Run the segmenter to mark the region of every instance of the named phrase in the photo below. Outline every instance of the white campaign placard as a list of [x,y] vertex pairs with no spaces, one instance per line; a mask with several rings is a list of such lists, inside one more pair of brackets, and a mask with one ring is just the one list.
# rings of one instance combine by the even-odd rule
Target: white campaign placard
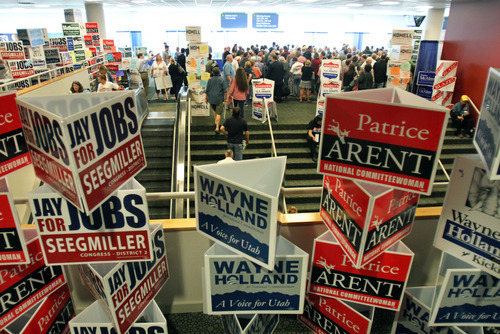
[[201,26],[186,26],[186,41],[191,42],[201,42]]
[[167,76],[155,77],[155,81],[156,87],[158,90],[163,89],[167,89],[173,87],[171,78],[168,74]]
[[[269,270],[273,268],[275,259],[277,227],[278,199],[284,175],[286,157],[278,157],[239,161],[236,169],[228,164],[214,164],[195,167],[194,175],[195,179],[195,199],[197,230],[204,235],[251,261]],[[266,170],[266,173],[258,178],[250,177],[258,171]]]
[[262,101],[265,97],[267,101],[268,102],[273,102],[274,100],[274,89],[275,83],[273,80],[267,79],[254,79],[256,80],[252,80],[253,90],[253,101]]
[[322,82],[340,82],[340,75],[342,70],[341,67],[341,60],[337,59],[323,59],[320,68],[321,78],[320,78]]

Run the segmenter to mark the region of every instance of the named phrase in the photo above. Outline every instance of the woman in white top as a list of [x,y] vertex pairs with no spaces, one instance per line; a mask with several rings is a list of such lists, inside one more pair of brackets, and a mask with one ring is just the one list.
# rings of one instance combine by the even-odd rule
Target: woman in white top
[[[151,74],[151,78],[159,78],[163,76],[168,72],[168,68],[166,64],[162,59],[161,55],[157,53],[156,58],[157,59],[153,62],[152,67]],[[160,99],[159,98],[159,91],[156,87],[156,83],[155,81],[156,96],[156,100]],[[163,96],[163,100],[166,100],[166,91],[165,89],[161,89]]]

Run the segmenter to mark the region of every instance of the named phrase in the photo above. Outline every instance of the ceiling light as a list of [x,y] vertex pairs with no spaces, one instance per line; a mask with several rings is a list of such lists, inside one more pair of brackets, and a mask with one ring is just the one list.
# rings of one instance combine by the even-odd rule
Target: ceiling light
[[345,4],[345,6],[352,7],[359,7],[363,6],[363,4],[357,3],[348,3],[350,4]]
[[397,5],[401,3],[397,1],[396,1],[382,1],[378,4],[383,5]]
[[426,5],[428,6],[416,6],[415,8],[419,10],[426,10],[434,8],[432,7],[434,6],[430,6]]
[[132,0],[131,2],[135,4],[146,4],[150,2],[146,0],[145,0]]
[[51,6],[47,5],[37,5],[39,4],[35,5],[34,7],[39,8],[48,8]]
[[255,0],[245,0],[241,3],[246,4],[256,4],[260,2],[256,0]]
[[212,0],[197,0],[195,1],[197,6],[200,7],[210,7],[212,4]]

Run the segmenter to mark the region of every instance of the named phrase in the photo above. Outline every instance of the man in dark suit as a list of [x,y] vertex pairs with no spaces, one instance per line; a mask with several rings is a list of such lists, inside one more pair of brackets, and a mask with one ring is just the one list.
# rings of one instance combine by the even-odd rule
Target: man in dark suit
[[274,101],[277,103],[281,103],[282,99],[283,83],[284,72],[284,68],[282,63],[278,62],[278,57],[275,53],[272,57],[272,62],[267,68],[266,74],[268,79],[272,79],[275,83],[274,90]]

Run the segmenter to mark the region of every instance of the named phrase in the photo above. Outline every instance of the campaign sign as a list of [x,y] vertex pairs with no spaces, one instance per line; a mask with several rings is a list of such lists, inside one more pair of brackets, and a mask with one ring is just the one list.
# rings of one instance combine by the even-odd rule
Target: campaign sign
[[[194,167],[195,201],[195,206],[197,229],[202,234],[251,261],[271,271],[274,265],[278,228],[277,219],[279,195],[284,176],[286,156],[279,157],[240,161],[237,168],[224,164],[213,164]],[[257,178],[251,177],[258,170],[265,170],[266,174]]]
[[82,12],[81,9],[64,9],[65,22],[82,22],[83,20]]
[[252,80],[253,90],[253,100],[256,101],[260,101],[264,99],[262,98],[266,98],[267,102],[273,102],[275,81],[268,79],[254,79],[256,80]]
[[268,270],[246,259],[217,243],[212,246],[205,254],[204,273],[204,302],[205,312],[209,314],[299,314],[303,312],[304,296],[306,285],[308,254],[281,236],[279,236],[275,262],[272,270]]
[[72,301],[68,284],[64,284],[41,301],[34,307],[28,311],[22,316],[2,330],[2,334],[7,333],[11,334],[26,333],[34,333],[47,334],[58,333],[65,334],[70,332],[69,322],[75,315],[75,308]]
[[490,68],[484,94],[481,111],[477,125],[476,133],[473,142],[485,165],[488,175],[491,180],[496,180],[500,179],[500,70],[496,69]]
[[418,74],[417,81],[417,85],[422,86],[433,86],[434,84],[435,72],[431,71],[420,71]]
[[157,294],[168,279],[169,275],[162,224],[151,224],[150,229],[154,255],[152,261],[130,262],[123,262],[100,264],[79,265],[78,268],[83,281],[93,295],[101,304],[104,310],[111,319],[114,327],[121,334],[127,333]]
[[107,39],[103,39],[102,42],[103,46],[103,50],[106,52],[110,52],[114,51],[114,40]]
[[4,328],[17,319],[23,317],[28,310],[33,307],[41,300],[66,283],[61,266],[47,266],[45,262],[38,238],[34,229],[28,229],[23,231],[24,237],[27,241],[27,247],[29,255],[30,263],[4,266],[0,266],[0,308],[0,329]]
[[356,268],[366,264],[376,258],[388,248],[410,233],[418,204],[419,194],[357,181],[325,175],[324,178],[320,214],[324,222],[339,242],[345,252]]
[[440,105],[445,106],[451,103],[453,95],[453,91],[433,90],[432,91],[431,101]]
[[429,327],[429,320],[432,302],[435,291],[435,286],[427,286],[425,287],[421,287],[407,288],[403,299],[402,306],[399,312],[396,333],[401,334],[483,334],[482,329],[477,327],[467,327],[465,330],[458,327]]
[[[122,64],[122,53],[120,52],[112,52],[105,55],[109,58],[107,58],[109,66],[110,65],[118,65]],[[111,57],[108,56],[111,55]]]
[[44,52],[46,61],[46,64],[59,64],[61,61],[60,56],[60,52],[58,48],[54,47],[50,48],[44,48]]
[[335,93],[340,93],[341,91],[341,82],[334,82],[322,81],[320,84],[320,99],[325,100],[327,95]]
[[417,86],[417,90],[416,94],[419,96],[428,100],[431,100],[433,91],[432,88],[432,86]]
[[56,38],[50,38],[49,41],[50,41],[49,44],[50,48],[54,48],[59,50],[59,52],[67,52],[71,50],[69,50],[68,41],[67,37],[60,37]]
[[[116,333],[111,320],[103,306],[97,301],[86,308],[77,316],[70,321],[69,326],[72,334],[107,334]],[[166,334],[168,333],[166,320],[156,302],[153,299],[138,318],[143,320],[137,322],[132,325],[127,334]]]
[[54,96],[16,98],[25,136],[34,164],[36,175],[79,209],[89,214],[107,199],[121,186],[141,171],[146,165],[139,125],[135,95],[133,91],[107,92],[93,95],[89,94],[77,94]]
[[25,53],[26,59],[30,59],[32,61],[34,68],[38,68],[38,69],[47,67],[46,66],[46,62],[45,58],[44,47],[42,46],[38,46],[34,47],[24,47],[24,51]]
[[32,62],[25,59],[26,60],[12,60],[8,61],[8,65],[13,79],[19,79],[27,77],[34,75],[34,67]]
[[[268,119],[267,114],[264,108],[265,104],[254,99],[252,103],[252,118],[255,119],[259,120],[264,123]],[[268,102],[267,104],[267,108],[269,112],[269,116],[271,117],[277,113],[276,108],[276,104],[273,102]],[[229,114],[228,117],[230,116]]]
[[25,56],[23,47],[23,43],[20,41],[1,41],[0,44],[0,59],[7,60],[21,60],[25,59]]
[[499,278],[500,278],[500,219],[498,215],[498,205],[500,198],[498,191],[500,181],[489,181],[488,176],[479,155],[460,155],[456,157],[434,242],[435,247],[452,255],[471,265]]
[[438,60],[437,65],[437,67],[435,73],[436,76],[440,76],[446,78],[455,77],[457,73],[458,63],[458,61],[448,61]]
[[456,81],[456,77],[446,77],[436,76],[435,79],[433,89],[436,90],[448,91],[452,91],[454,90]]
[[322,134],[320,144],[321,159],[318,164],[318,172],[356,180],[364,181],[428,195],[432,192],[432,187],[444,138],[448,120],[448,110],[413,94],[396,88],[381,89],[333,94],[327,97],[326,109],[323,119]]
[[65,37],[71,36],[76,37],[80,37],[86,34],[86,31],[84,23],[78,22],[65,22],[67,23],[62,23],[62,29],[64,38]]
[[0,94],[0,177],[5,176],[30,164],[31,164],[31,158],[28,152],[28,148],[22,132],[22,127],[15,99],[16,97],[16,92],[5,92]]
[[369,334],[371,329],[372,321],[374,312],[374,308],[366,305],[347,302],[343,302],[335,298],[330,298],[308,293],[306,293],[305,298],[304,312],[298,316],[298,320],[315,333],[348,334],[356,333],[357,334]]
[[30,262],[28,251],[21,228],[20,223],[16,209],[8,188],[7,181],[5,178],[0,178],[0,265],[22,264]]
[[266,314],[244,315],[229,314],[227,315],[222,315],[221,318],[224,328],[225,334],[267,334],[273,333],[277,326],[279,321],[279,314]]
[[390,44],[393,45],[411,45],[412,43],[414,32],[413,30],[393,30],[391,39]]
[[410,61],[412,56],[413,48],[410,43],[410,45],[393,45],[391,46],[391,50],[390,57],[391,61],[402,62],[406,62]]
[[74,62],[78,62],[82,61],[86,59],[85,50],[75,50],[73,51],[74,57],[75,57]]
[[[208,57],[209,49],[209,45],[205,42],[190,42],[189,45],[189,55],[192,57]],[[203,71],[204,71],[205,67],[202,67]]]
[[189,42],[201,42],[201,26],[186,26],[186,41]]
[[337,59],[323,59],[321,65],[321,76],[320,78],[321,82],[328,81],[333,82],[339,82],[340,84],[341,64],[341,60]]
[[120,188],[108,199],[90,215],[83,214],[72,204],[64,199],[55,191],[47,185],[37,188],[28,194],[31,210],[41,241],[45,257],[48,264],[80,264],[100,262],[135,261],[151,260],[153,256],[149,231],[149,217],[145,189],[133,178]]
[[317,99],[316,110],[316,114],[319,115],[323,115],[324,113],[326,98],[319,96],[321,97]]
[[443,252],[440,268],[437,287],[433,302],[431,315],[429,320],[430,326],[480,326],[497,325],[500,321],[499,303],[500,297],[500,279],[470,265],[448,254]]
[[86,34],[89,35],[97,35],[99,34],[98,23],[88,22],[86,23],[85,24]]
[[308,291],[318,295],[352,301],[386,309],[399,310],[410,270],[414,254],[401,242],[396,243],[383,253],[375,260],[357,270],[333,235],[328,231],[315,239],[313,252],[311,274]]
[[[140,53],[146,56],[147,54],[147,47],[135,47],[134,51],[136,56]],[[187,66],[187,63],[186,64]]]

